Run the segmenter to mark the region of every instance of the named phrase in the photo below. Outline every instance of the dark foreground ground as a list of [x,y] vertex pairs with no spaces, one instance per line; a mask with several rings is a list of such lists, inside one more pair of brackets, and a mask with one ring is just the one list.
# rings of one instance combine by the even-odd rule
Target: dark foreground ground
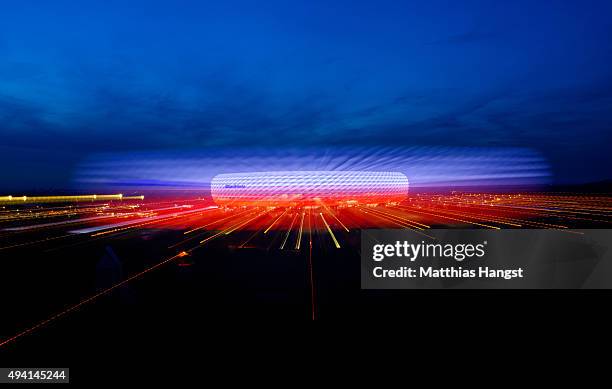
[[[143,344],[150,347],[141,353],[155,353],[156,345],[172,345],[178,350],[196,348],[236,347],[235,339],[250,340],[290,331],[287,342],[301,338],[304,330],[296,326],[297,322],[340,320],[346,330],[365,325],[364,339],[399,339],[419,328],[419,333],[424,327],[441,328],[448,333],[468,322],[491,329],[509,323],[536,331],[544,330],[543,326],[559,326],[578,317],[588,320],[602,311],[595,308],[607,306],[612,293],[605,291],[366,291],[360,289],[360,269],[357,245],[335,249],[323,239],[315,240],[312,255],[312,284],[308,250],[269,250],[258,248],[236,248],[223,242],[215,243],[196,251],[184,261],[169,263],[41,326],[3,346],[0,355],[4,365],[77,365],[91,358],[126,353],[139,353]],[[56,249],[51,246],[3,253],[1,259],[2,337],[6,338],[28,329],[124,278],[160,261],[180,232],[151,230],[131,233],[119,238]],[[358,242],[358,231],[344,240]]]

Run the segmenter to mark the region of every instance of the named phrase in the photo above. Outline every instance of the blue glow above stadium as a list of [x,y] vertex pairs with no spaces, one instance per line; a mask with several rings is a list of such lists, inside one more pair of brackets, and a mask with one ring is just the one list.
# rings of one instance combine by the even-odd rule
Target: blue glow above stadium
[[515,186],[544,185],[550,182],[550,171],[547,162],[537,153],[528,149],[512,148],[459,148],[437,147],[380,147],[374,148],[352,147],[333,148],[270,149],[237,148],[209,149],[205,150],[114,153],[92,155],[79,166],[75,176],[75,183],[82,188],[132,188],[141,190],[154,189],[208,189],[213,177],[219,174],[271,171],[377,171],[400,172],[409,177],[411,188],[455,186],[497,186],[510,185]]

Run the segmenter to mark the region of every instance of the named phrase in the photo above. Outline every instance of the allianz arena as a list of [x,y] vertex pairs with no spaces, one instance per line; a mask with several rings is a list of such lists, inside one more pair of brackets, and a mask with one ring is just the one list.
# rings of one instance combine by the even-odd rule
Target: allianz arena
[[211,192],[213,200],[219,205],[259,205],[263,206],[312,205],[323,203],[327,205],[356,204],[377,204],[399,202],[406,198],[409,184],[408,179],[403,173],[393,172],[346,171],[279,171],[275,172],[259,172],[220,174],[214,177],[211,182]]

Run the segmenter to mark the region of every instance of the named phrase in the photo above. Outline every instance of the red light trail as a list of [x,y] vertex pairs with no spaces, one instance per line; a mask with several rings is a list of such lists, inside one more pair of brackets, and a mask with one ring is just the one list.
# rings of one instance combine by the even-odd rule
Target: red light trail
[[194,198],[154,201],[137,196],[110,199],[102,194],[100,200],[89,197],[59,201],[70,203],[62,206],[31,205],[16,203],[12,198],[3,202],[0,211],[0,252],[10,252],[31,247],[42,247],[53,250],[101,239],[109,240],[150,229],[178,230],[183,233],[168,248],[176,253],[69,307],[30,327],[0,341],[0,348],[92,302],[118,288],[162,266],[176,261],[178,266],[187,266],[183,259],[215,240],[240,249],[259,247],[269,250],[302,251],[306,234],[306,256],[312,320],[317,318],[315,274],[313,263],[313,248],[315,244],[329,247],[333,250],[354,249],[347,238],[352,231],[370,228],[402,228],[424,236],[430,228],[481,228],[494,229],[517,228],[550,228],[570,232],[571,228],[606,227],[612,224],[612,197],[605,195],[582,195],[558,193],[417,193],[408,195],[401,201],[383,201],[399,199],[371,196],[361,197],[361,201],[336,201],[326,202],[320,198],[302,202],[282,201],[273,206],[268,195],[264,204],[224,201],[217,205],[206,199]]

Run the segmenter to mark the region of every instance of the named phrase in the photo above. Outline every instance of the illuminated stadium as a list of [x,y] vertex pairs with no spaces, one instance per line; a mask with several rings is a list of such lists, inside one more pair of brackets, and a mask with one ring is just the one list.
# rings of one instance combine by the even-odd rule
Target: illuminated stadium
[[[499,333],[552,331],[572,318],[584,323],[604,322],[612,286],[612,93],[612,0],[578,1],[273,1],[4,1],[0,13],[0,213],[0,356],[19,368],[0,368],[0,383],[89,382],[169,376],[174,383],[193,371],[195,381],[211,381],[217,363],[252,381],[278,366],[262,350],[299,366],[304,377],[317,372],[315,363],[346,349],[336,336],[328,341],[291,323],[310,320],[339,321],[357,329],[362,321],[403,328],[401,339],[439,339],[463,322],[481,334],[485,323],[509,325]],[[374,331],[365,335],[369,344],[396,346]],[[65,380],[36,379],[57,370],[67,373]],[[208,357],[205,369],[188,367],[202,353]],[[489,338],[455,329],[456,333],[475,342]],[[409,330],[418,319],[432,335]],[[138,353],[165,366],[155,370]],[[279,339],[283,350],[272,350],[273,337]],[[591,333],[572,327],[572,334]]]
[[214,177],[211,183],[211,192],[213,200],[219,205],[316,205],[322,203],[330,205],[355,204],[377,204],[396,203],[405,199],[408,192],[408,179],[404,174],[396,172],[334,171],[289,171],[285,172],[264,172],[221,174]]

